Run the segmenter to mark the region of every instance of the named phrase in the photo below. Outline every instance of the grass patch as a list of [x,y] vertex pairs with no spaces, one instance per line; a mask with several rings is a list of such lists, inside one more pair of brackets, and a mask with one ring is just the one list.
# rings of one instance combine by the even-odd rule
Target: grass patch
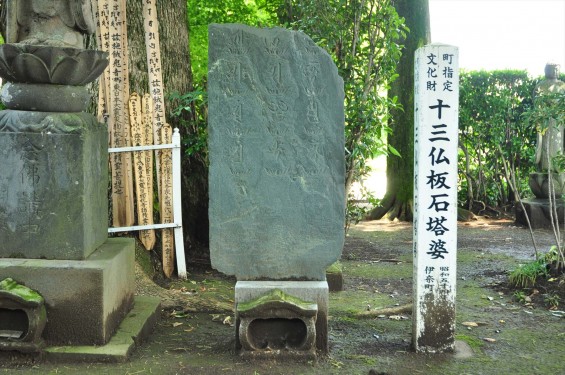
[[388,262],[378,262],[380,263],[351,261],[349,262],[343,263],[344,275],[374,279],[383,279],[390,278],[394,279],[403,278],[411,278],[413,267],[411,263],[407,263],[405,262],[396,264]]
[[463,334],[457,334],[455,337],[456,340],[465,341],[475,352],[480,349],[486,344],[479,338]]

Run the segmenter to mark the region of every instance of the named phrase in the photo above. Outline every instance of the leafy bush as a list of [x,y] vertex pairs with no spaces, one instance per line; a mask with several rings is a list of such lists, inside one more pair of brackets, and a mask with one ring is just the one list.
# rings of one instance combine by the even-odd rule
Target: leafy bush
[[530,191],[527,185],[528,175],[533,169],[533,161],[537,131],[533,124],[522,121],[522,114],[532,106],[532,94],[537,80],[530,79],[525,71],[473,71],[460,74],[460,108],[459,125],[461,154],[459,160],[460,181],[459,194],[459,202],[472,209],[478,201],[484,206],[499,207],[514,201],[514,196],[506,180],[501,158],[505,158],[520,184],[517,188],[520,193],[526,193]]
[[538,260],[523,264],[520,264],[515,270],[511,271],[509,277],[509,281],[510,285],[520,288],[526,288],[533,287],[536,283],[539,277],[548,277],[547,266],[543,259],[538,259]]

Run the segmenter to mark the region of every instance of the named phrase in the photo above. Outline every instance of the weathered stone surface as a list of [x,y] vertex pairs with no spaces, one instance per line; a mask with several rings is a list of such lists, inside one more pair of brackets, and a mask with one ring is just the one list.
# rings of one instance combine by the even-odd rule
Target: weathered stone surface
[[[529,219],[532,229],[552,229],[553,227],[551,219],[551,213],[549,199],[533,198],[535,199],[526,199],[522,200],[525,209]],[[557,215],[558,216],[560,225],[562,225],[565,220],[565,201],[562,199],[557,199],[555,203]],[[516,224],[522,225],[527,227],[528,225],[524,211],[520,205],[516,205],[515,211],[516,211],[515,220]]]
[[4,85],[0,94],[0,99],[8,109],[51,112],[81,112],[87,108],[91,95],[86,87],[82,86],[55,85],[41,84],[9,83],[9,82]]
[[[317,310],[315,322],[316,348],[323,353],[328,353],[328,324],[329,292],[327,282],[323,281],[237,281],[235,288],[236,322],[236,350],[241,349],[242,345],[239,338],[239,332],[241,321],[239,314],[239,308],[240,304],[245,304],[255,300],[275,290],[280,290],[285,294],[306,302],[309,302],[317,305]],[[272,317],[277,318],[286,312],[276,309],[272,309]],[[265,314],[264,319],[268,318]]]
[[44,113],[8,110],[0,112],[0,209],[0,257],[60,259],[84,259],[107,239],[107,183],[108,179],[107,154],[107,131],[92,115],[84,113],[69,114]]
[[125,362],[129,359],[135,348],[141,345],[147,338],[153,330],[160,318],[161,312],[161,306],[160,301],[157,297],[143,296],[135,296],[132,308],[117,329],[116,333],[112,337],[108,343],[104,345],[72,346],[56,346],[46,347],[43,354],[45,359],[50,362],[62,362],[67,363],[88,362],[95,362],[114,363]]
[[212,265],[222,272],[235,275],[241,280],[299,278],[317,280],[325,280],[325,269],[339,258],[343,247],[345,198],[344,185],[344,142],[343,83],[329,55],[317,46],[303,33],[280,29],[256,29],[240,25],[210,25],[209,70],[210,230],[210,245]]
[[69,345],[99,345],[107,343],[131,307],[135,285],[134,264],[134,240],[129,238],[113,238],[108,240],[85,261],[70,260],[20,259],[0,258],[0,279],[10,278],[38,292],[44,298],[47,312],[47,323],[42,336],[48,344]]

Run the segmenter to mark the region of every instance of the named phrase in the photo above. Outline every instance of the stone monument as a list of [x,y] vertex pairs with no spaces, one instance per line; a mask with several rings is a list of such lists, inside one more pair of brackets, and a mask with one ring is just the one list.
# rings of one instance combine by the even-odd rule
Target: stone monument
[[[314,342],[318,349],[327,351],[327,304],[328,296],[325,269],[340,257],[344,240],[345,194],[343,83],[330,56],[302,33],[279,28],[257,29],[241,25],[214,25],[209,26],[209,74],[210,246],[212,266],[220,271],[237,277],[236,294],[237,346],[241,348],[240,338],[254,333],[240,331],[240,317],[245,316],[245,327],[254,327],[249,318],[267,322],[261,331],[278,330],[277,325],[299,320],[305,336],[300,340],[265,344],[253,348],[245,344],[242,355],[256,356],[295,353],[310,356],[313,349],[294,343],[308,340],[313,334],[317,337]],[[277,308],[272,308],[273,302],[252,304],[254,300],[270,294],[275,290],[279,290]],[[312,304],[316,304],[315,325],[311,322]],[[245,343],[268,341],[246,337]],[[290,299],[285,310],[279,306]],[[316,326],[316,333],[305,328]],[[239,309],[250,304],[254,308]]]
[[[48,347],[64,345],[104,345],[108,342],[134,304],[134,239],[121,238],[107,239],[108,205],[107,198],[108,176],[108,139],[106,127],[85,111],[90,98],[86,85],[95,80],[108,65],[107,53],[84,49],[86,35],[94,32],[94,18],[90,0],[56,0],[6,1],[2,7],[3,31],[7,44],[0,46],[0,76],[7,81],[0,95],[7,109],[0,112],[0,256],[0,281],[9,280],[10,290],[31,290],[22,294],[0,293],[0,350],[42,350],[44,341]],[[27,305],[45,308],[46,321],[34,323],[43,333],[31,326],[32,310]],[[34,295],[33,301],[26,301],[22,295]]]
[[[565,203],[562,198],[565,191],[565,172],[555,170],[553,160],[556,156],[565,154],[565,124],[559,123],[554,118],[546,118],[543,124],[539,124],[539,128],[543,130],[538,133],[535,157],[536,172],[529,174],[529,186],[536,198],[523,200],[524,207],[528,216],[532,228],[552,228],[550,206],[550,199],[554,201],[558,216],[562,224],[565,211]],[[565,94],[565,83],[558,79],[559,71],[559,64],[548,63],[545,68],[545,79],[538,84],[534,91],[534,104],[544,96],[554,94]],[[518,206],[516,210],[516,220],[518,224],[528,225],[522,207]],[[550,190],[550,175],[553,188]],[[537,106],[542,105],[538,101]]]

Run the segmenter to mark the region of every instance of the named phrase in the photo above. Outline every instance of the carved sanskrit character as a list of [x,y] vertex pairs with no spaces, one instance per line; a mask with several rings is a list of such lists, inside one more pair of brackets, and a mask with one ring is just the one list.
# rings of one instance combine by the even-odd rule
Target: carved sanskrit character
[[[551,159],[559,154],[564,154],[565,130],[563,125],[557,125],[555,120],[550,118],[546,120],[547,129],[543,135],[539,132],[536,150],[536,166],[539,171],[549,171]],[[548,63],[545,68],[545,79],[538,84],[535,89],[534,98],[553,93],[561,93],[565,92],[565,83],[557,79],[559,72],[559,65]]]
[[94,34],[95,28],[92,0],[4,0],[2,10],[2,29],[6,43],[16,43],[62,47],[85,48],[85,35]]

